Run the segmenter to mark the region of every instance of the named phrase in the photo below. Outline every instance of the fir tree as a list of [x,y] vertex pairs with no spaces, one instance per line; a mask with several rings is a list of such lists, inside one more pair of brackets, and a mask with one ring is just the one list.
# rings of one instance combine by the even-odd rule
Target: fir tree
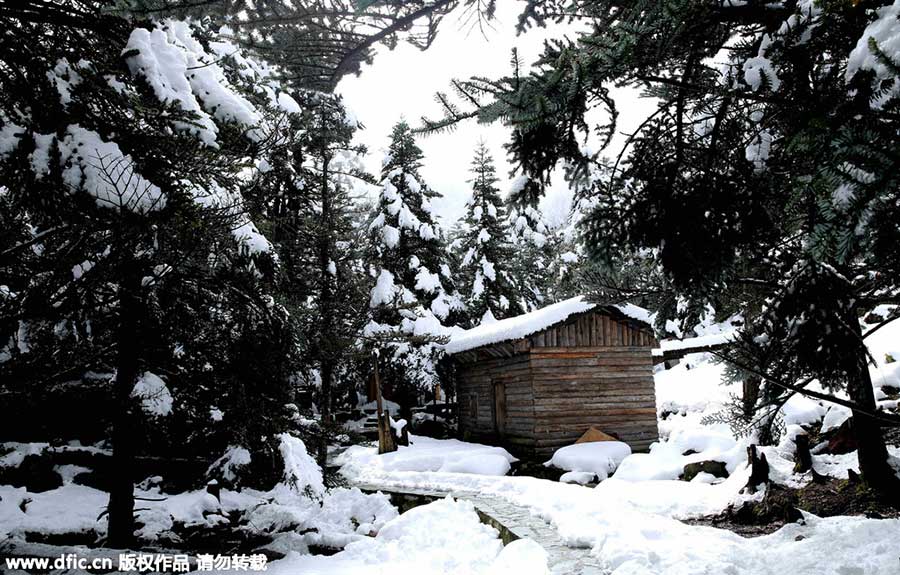
[[511,243],[514,247],[516,256],[510,263],[510,272],[516,286],[516,290],[520,295],[520,307],[524,310],[530,311],[552,302],[552,298],[548,298],[551,276],[550,264],[551,254],[550,232],[540,211],[526,202],[516,201],[522,190],[530,184],[530,180],[525,176],[521,176],[514,181],[507,200],[508,216]]
[[483,141],[476,149],[472,164],[472,195],[467,204],[467,211],[463,224],[463,235],[460,242],[462,275],[468,316],[473,324],[519,315],[526,309],[522,295],[517,291],[510,264],[514,259],[505,207],[496,186],[497,179],[493,162]]
[[462,303],[452,284],[441,231],[434,218],[431,202],[436,195],[423,182],[419,172],[423,156],[407,123],[400,121],[393,129],[389,148],[382,169],[381,191],[370,227],[372,251],[371,264],[375,284],[371,294],[372,321],[367,331],[368,336],[389,340],[392,354],[384,379],[393,383],[395,400],[407,407],[415,403],[419,391],[436,384],[434,361],[437,350],[431,344],[435,336],[442,336],[442,322],[450,322],[462,311]]
[[[421,49],[429,47],[436,36],[440,22],[458,4],[457,0],[434,0],[427,2],[408,2],[401,0],[359,2],[354,0],[263,0],[215,1],[197,2],[193,0],[119,0],[114,8],[141,18],[173,16],[179,19],[206,19],[226,28],[228,36],[246,52],[277,66],[284,71],[284,82],[293,88],[331,92],[343,76],[359,73],[363,63],[371,63],[376,45],[383,44],[392,48],[402,41]],[[488,12],[493,13],[493,3],[488,3]]]
[[[0,210],[4,229],[8,222],[17,243],[4,250],[1,265],[6,283],[0,313],[6,360],[0,364],[2,386],[14,393],[26,389],[37,398],[54,394],[57,384],[99,373],[107,392],[114,464],[110,478],[109,544],[127,549],[134,538],[133,457],[159,441],[161,429],[177,429],[180,435],[169,444],[187,452],[224,415],[230,426],[219,431],[221,441],[242,440],[259,453],[267,449],[262,438],[279,428],[294,351],[287,314],[266,292],[265,272],[274,266],[267,243],[244,212],[238,187],[251,167],[247,151],[259,143],[262,114],[227,79],[224,67],[234,64],[208,52],[198,40],[206,31],[181,22],[138,23],[103,14],[95,4],[78,2],[75,7],[46,6],[40,18],[3,12],[2,68],[18,71],[2,78],[0,181],[8,191]],[[207,82],[203,97],[216,114],[201,106],[187,79],[177,85],[179,102],[160,96],[157,71],[143,59],[153,47],[143,40],[153,34],[186,64],[194,64]]]
[[[371,178],[362,170],[359,156],[364,151],[350,144],[355,127],[338,96],[300,90],[291,97],[299,103],[297,109],[279,118],[280,141],[269,149],[264,159],[267,169],[249,189],[262,228],[269,231],[281,264],[278,276],[279,293],[297,320],[298,340],[303,351],[302,380],[317,387],[319,395],[317,403],[322,423],[329,428],[334,407],[343,399],[352,398],[354,407],[357,382],[363,378],[356,368],[360,358],[355,354],[357,339],[365,323],[369,284],[362,261],[364,229],[356,223],[364,218],[356,191]],[[320,463],[324,464],[326,441],[317,437]]]

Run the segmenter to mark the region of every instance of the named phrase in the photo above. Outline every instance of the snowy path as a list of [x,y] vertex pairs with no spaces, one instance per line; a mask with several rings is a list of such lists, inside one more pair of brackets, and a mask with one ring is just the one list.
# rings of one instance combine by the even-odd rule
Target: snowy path
[[[719,512],[732,502],[747,497],[737,494],[750,473],[744,464],[737,467],[729,478],[717,484],[671,480],[640,480],[607,479],[593,489],[524,476],[490,476],[438,471],[414,471],[428,461],[434,470],[445,464],[421,437],[418,448],[398,451],[403,457],[383,458],[373,448],[353,447],[340,457],[341,472],[355,487],[439,497],[449,494],[472,504],[497,520],[519,536],[540,544],[547,551],[552,573],[635,575],[708,575],[715,572],[736,575],[893,575],[897,573],[896,541],[900,540],[900,520],[883,520],[860,517],[821,518],[810,515],[771,534],[748,539],[727,530],[685,523],[680,520]],[[780,462],[773,447],[769,448],[772,463]],[[449,442],[444,451],[459,447],[455,442]]]
[[491,518],[511,533],[514,539],[531,539],[540,544],[548,552],[548,564],[553,575],[599,575],[608,572],[602,568],[597,560],[591,556],[589,547],[571,547],[565,544],[557,530],[542,519],[534,515],[526,508],[516,505],[505,499],[467,490],[443,491],[405,487],[401,488],[369,484],[353,484],[363,491],[370,492],[380,491],[392,495],[409,496],[439,499],[449,495],[455,498],[471,502],[479,512]]

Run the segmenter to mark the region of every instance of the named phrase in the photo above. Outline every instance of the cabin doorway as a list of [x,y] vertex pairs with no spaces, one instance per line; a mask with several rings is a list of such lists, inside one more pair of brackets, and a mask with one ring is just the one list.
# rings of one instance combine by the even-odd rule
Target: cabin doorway
[[493,379],[493,425],[495,433],[499,435],[505,434],[506,428],[507,411],[506,400],[506,383],[504,379]]

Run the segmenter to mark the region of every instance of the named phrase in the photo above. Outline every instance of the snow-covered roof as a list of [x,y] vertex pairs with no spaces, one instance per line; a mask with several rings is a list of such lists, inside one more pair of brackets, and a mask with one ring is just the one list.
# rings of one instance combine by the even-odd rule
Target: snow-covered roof
[[[543,330],[566,320],[571,316],[594,309],[598,304],[586,301],[582,295],[528,313],[498,321],[482,324],[474,328],[453,334],[445,347],[445,351],[451,355],[484,346],[523,338]],[[650,325],[649,311],[631,304],[604,306],[614,309],[631,319]]]
[[687,350],[691,349],[721,346],[735,341],[737,334],[737,329],[733,330],[699,336],[693,338],[664,340],[660,342],[660,347],[654,350],[654,355],[658,356],[662,356],[667,352]]

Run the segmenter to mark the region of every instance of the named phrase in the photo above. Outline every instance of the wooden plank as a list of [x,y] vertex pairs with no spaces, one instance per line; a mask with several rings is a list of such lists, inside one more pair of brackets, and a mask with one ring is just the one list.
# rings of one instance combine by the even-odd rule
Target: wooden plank
[[557,413],[554,417],[561,422],[567,419],[580,420],[585,418],[606,419],[608,420],[622,416],[635,416],[648,415],[652,416],[655,421],[657,411],[655,406],[651,407],[627,407],[611,409],[605,409],[598,413],[590,410],[584,410],[569,412],[563,412]]
[[587,348],[568,348],[564,351],[561,351],[549,353],[543,352],[536,353],[532,355],[531,361],[538,361],[554,359],[594,359],[607,362],[642,361],[649,365],[652,365],[652,355],[649,351],[645,349],[640,352],[622,353],[613,354],[601,351],[597,351]]
[[[579,348],[577,352],[588,352],[603,353],[611,355],[624,354],[642,354],[651,355],[650,351],[647,347],[635,346],[607,345]],[[566,353],[574,351],[569,347],[565,347],[557,345],[550,345],[539,349],[532,349],[529,355],[532,357],[558,353]]]
[[[554,368],[558,370],[569,368],[587,368],[591,369],[614,368],[637,368],[652,371],[653,367],[649,354],[645,357],[608,358],[591,356],[583,357],[544,357],[534,359],[531,365],[531,369]],[[505,370],[496,373],[506,374]]]
[[655,399],[652,394],[644,392],[640,395],[592,395],[588,394],[578,395],[550,395],[536,398],[534,402],[527,407],[536,411],[540,408],[570,406],[574,405],[576,409],[592,410],[600,406],[623,405],[646,407],[656,407]]
[[[550,437],[546,437],[538,433],[534,435],[531,439],[532,444],[536,447],[560,446],[574,443],[584,432],[573,430],[567,433]],[[655,429],[648,429],[639,434],[626,434],[611,430],[614,433],[624,442],[630,445],[635,444],[646,446],[658,439],[658,431]]]
[[[604,432],[610,433],[614,433],[621,438],[643,439],[658,436],[658,431],[657,427],[651,424],[646,424],[639,427],[633,427],[627,428],[611,424],[604,428]],[[587,428],[584,428],[574,425],[558,431],[552,431],[536,430],[534,434],[534,439],[538,442],[546,444],[550,442],[564,440],[568,438],[576,439],[582,435]]]
[[653,390],[650,386],[634,387],[620,386],[614,389],[599,389],[595,387],[585,386],[559,386],[555,387],[544,387],[536,388],[534,400],[536,404],[546,398],[574,399],[583,400],[590,398],[605,398],[609,399],[621,397],[648,396],[653,396]]
[[579,429],[582,433],[592,426],[606,432],[615,432],[653,428],[657,427],[657,420],[651,417],[634,415],[622,415],[607,417],[583,417],[548,420],[540,419],[534,421],[534,429],[536,433],[566,432]]
[[630,417],[600,418],[576,418],[563,420],[552,423],[540,422],[535,422],[534,430],[537,436],[543,433],[552,432],[569,432],[579,429],[582,433],[593,426],[607,433],[620,433],[627,429],[656,429],[656,420],[645,420],[641,421],[635,420]]
[[565,372],[552,368],[536,368],[533,378],[535,382],[541,381],[552,382],[560,381],[558,382],[581,380],[630,380],[636,382],[652,380],[652,371],[636,368],[624,371],[611,369],[605,370],[585,370]]
[[653,394],[653,389],[650,385],[644,386],[638,386],[620,385],[614,388],[598,388],[593,386],[583,385],[542,385],[535,387],[535,402],[545,397],[558,397],[563,398],[570,397],[574,398],[626,396],[649,395]]
[[536,414],[541,411],[557,411],[564,407],[575,406],[569,411],[595,411],[609,408],[628,407],[648,407],[657,409],[652,396],[644,395],[639,397],[625,396],[621,397],[587,398],[551,398],[539,399],[529,406]]
[[[606,422],[598,420],[589,424],[608,433],[614,433],[620,437],[647,437],[658,432],[658,425],[652,421]],[[557,439],[575,434],[579,436],[589,427],[583,427],[584,422],[576,422],[553,427],[542,424],[535,425],[535,439],[548,440]]]
[[546,429],[560,428],[564,429],[582,425],[589,425],[599,422],[607,424],[616,423],[622,426],[656,424],[655,408],[649,408],[610,409],[616,413],[602,413],[590,412],[569,414],[564,412],[553,414],[539,414],[535,419],[535,427]]

